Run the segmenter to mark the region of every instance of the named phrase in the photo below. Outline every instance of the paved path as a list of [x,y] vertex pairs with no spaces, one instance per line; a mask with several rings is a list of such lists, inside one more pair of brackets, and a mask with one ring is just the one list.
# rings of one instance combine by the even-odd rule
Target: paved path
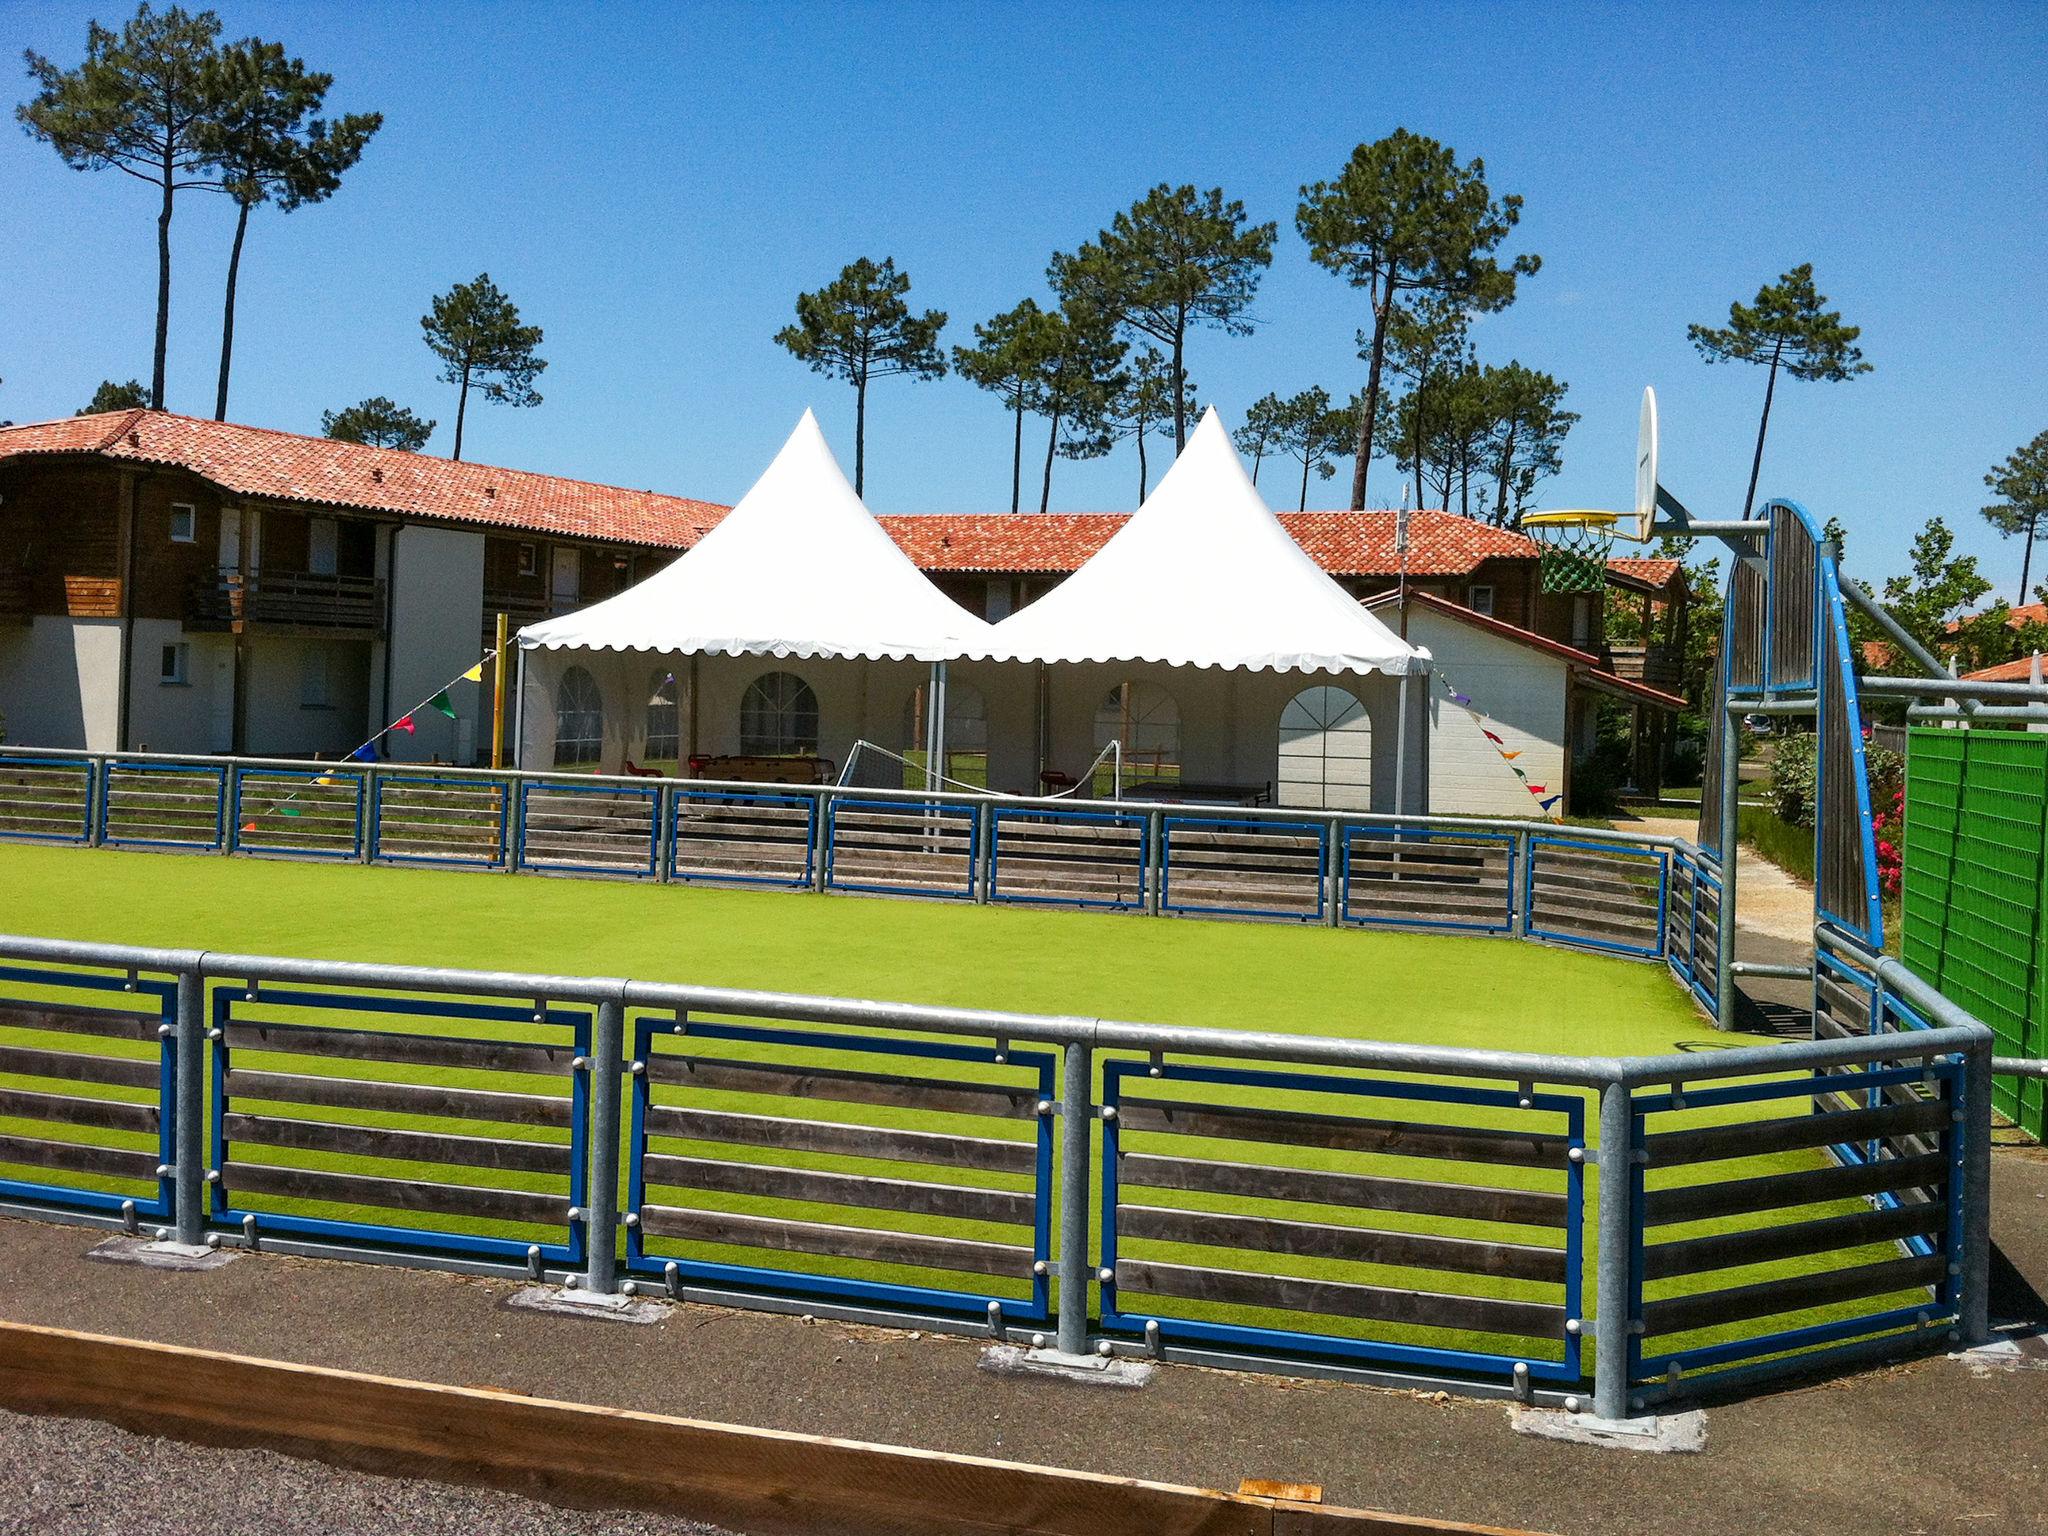
[[[198,1275],[87,1261],[100,1232],[54,1224],[0,1221],[0,1317],[462,1385],[485,1384],[596,1403],[1225,1488],[1248,1476],[1321,1483],[1334,1503],[1585,1536],[1836,1536],[1836,1532],[2039,1531],[2048,1500],[2048,1372],[1976,1376],[1964,1363],[1938,1358],[1710,1408],[1705,1454],[1652,1457],[1515,1436],[1502,1404],[1173,1366],[1139,1393],[985,1374],[976,1341],[696,1306],[674,1309],[659,1326],[633,1327],[503,1308],[510,1285],[433,1272],[258,1254]],[[2012,1150],[1998,1155],[1996,1232],[2004,1250],[1994,1307],[2048,1321],[2033,1291],[2048,1286],[2048,1156]],[[146,1480],[113,1471],[44,1485],[72,1526],[35,1524],[34,1530],[134,1529]],[[321,1503],[318,1473],[302,1507],[280,1502],[266,1532],[379,1529]],[[231,1531],[256,1527],[182,1517],[150,1529]],[[602,1530],[607,1526],[511,1524],[503,1529]],[[207,1463],[172,1461],[166,1472],[203,1474]],[[0,1437],[0,1465],[25,1465]],[[15,1513],[12,1493],[0,1503],[0,1530]]]
[[[1738,929],[1811,948],[1814,913],[1814,890],[1759,854],[1746,844],[1738,844],[1736,905]],[[1617,821],[1629,830],[1695,840],[1698,832],[1697,818],[1646,816]]]

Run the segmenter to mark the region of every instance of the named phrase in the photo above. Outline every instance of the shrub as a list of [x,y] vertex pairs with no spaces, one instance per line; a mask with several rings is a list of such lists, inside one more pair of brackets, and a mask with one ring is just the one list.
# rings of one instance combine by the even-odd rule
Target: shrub
[[1809,731],[1780,737],[1777,744],[1769,793],[1770,805],[1778,818],[1789,825],[1810,829],[1814,826],[1814,802],[1817,778],[1817,736]]

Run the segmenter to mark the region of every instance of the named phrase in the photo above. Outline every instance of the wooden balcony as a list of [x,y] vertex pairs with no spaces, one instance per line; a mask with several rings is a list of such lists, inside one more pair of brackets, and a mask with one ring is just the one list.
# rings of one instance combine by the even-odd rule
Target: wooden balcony
[[0,569],[0,624],[26,624],[30,618],[30,604],[29,581],[26,573]]
[[306,635],[340,635],[366,637],[383,633],[385,612],[385,583],[375,578],[290,572],[259,571],[244,577],[229,572],[203,578],[195,584],[188,602],[187,623],[191,628]]
[[1607,664],[1617,676],[1668,692],[1679,692],[1683,677],[1683,657],[1676,648],[1662,644],[1642,645],[1615,644],[1608,647]]

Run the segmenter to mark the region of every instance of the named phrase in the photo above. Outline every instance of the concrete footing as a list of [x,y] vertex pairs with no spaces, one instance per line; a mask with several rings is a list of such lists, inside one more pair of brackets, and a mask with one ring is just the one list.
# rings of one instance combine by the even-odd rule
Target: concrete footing
[[95,1261],[134,1264],[154,1268],[183,1271],[202,1271],[218,1268],[233,1261],[240,1256],[236,1250],[202,1245],[189,1245],[124,1236],[111,1238],[90,1249],[86,1256]]
[[1157,1368],[1150,1362],[1092,1354],[1068,1354],[1052,1348],[1027,1348],[1009,1344],[991,1345],[980,1354],[979,1368],[996,1374],[1044,1376],[1091,1385],[1127,1388],[1141,1387],[1151,1380]]
[[1667,1454],[1703,1452],[1706,1441],[1706,1421],[1703,1411],[1693,1410],[1661,1415],[1643,1415],[1620,1421],[1601,1420],[1588,1414],[1516,1404],[1509,1411],[1514,1432],[1573,1443]]
[[668,1303],[638,1298],[619,1293],[600,1294],[579,1289],[564,1289],[542,1285],[524,1287],[502,1302],[508,1308],[640,1325],[656,1324],[662,1321],[670,1309]]

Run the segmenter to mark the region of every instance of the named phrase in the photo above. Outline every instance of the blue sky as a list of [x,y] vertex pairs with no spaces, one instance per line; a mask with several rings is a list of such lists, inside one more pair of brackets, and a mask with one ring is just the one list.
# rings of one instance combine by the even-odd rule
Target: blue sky
[[[1943,513],[2009,592],[2019,559],[1979,518],[1984,470],[2048,425],[2047,118],[2038,98],[2048,18],[2041,6],[1835,9],[1466,5],[485,7],[220,5],[228,34],[271,36],[337,78],[330,110],[383,110],[387,126],[332,203],[253,219],[241,287],[232,417],[317,433],[321,410],[382,392],[443,421],[433,449],[448,452],[455,403],[418,336],[431,294],[487,269],[547,334],[540,409],[473,408],[467,457],[725,501],[741,494],[809,403],[850,468],[853,395],[771,345],[794,299],[857,255],[892,256],[914,277],[913,299],[951,312],[947,341],[1042,286],[1044,266],[1158,181],[1219,185],[1281,231],[1249,339],[1197,333],[1190,371],[1231,423],[1265,390],[1357,389],[1361,296],[1311,264],[1291,225],[1300,183],[1334,174],[1354,145],[1403,125],[1485,159],[1492,185],[1527,199],[1514,247],[1545,259],[1515,308],[1474,328],[1484,360],[1518,359],[1567,379],[1580,422],[1545,505],[1620,505],[1630,493],[1638,393],[1654,382],[1663,405],[1665,482],[1704,516],[1739,511],[1763,384],[1761,370],[1701,364],[1684,333],[1801,260],[1863,336],[1870,376],[1780,390],[1761,487],[1844,520],[1858,574],[1888,574],[1927,515]],[[10,125],[0,145],[0,415],[24,421],[71,413],[103,376],[148,378],[154,289],[151,190],[116,173],[78,174]],[[1009,425],[993,398],[953,379],[878,384],[870,397],[868,500],[877,512],[1006,508]],[[222,198],[191,194],[177,212],[169,406],[210,416],[230,215]],[[123,6],[0,3],[0,54],[78,59],[88,18],[121,19]],[[1124,510],[1136,499],[1135,452],[1055,469],[1055,509]],[[1399,495],[1395,470],[1375,465],[1374,504]],[[1343,475],[1311,488],[1311,504],[1342,505]]]

